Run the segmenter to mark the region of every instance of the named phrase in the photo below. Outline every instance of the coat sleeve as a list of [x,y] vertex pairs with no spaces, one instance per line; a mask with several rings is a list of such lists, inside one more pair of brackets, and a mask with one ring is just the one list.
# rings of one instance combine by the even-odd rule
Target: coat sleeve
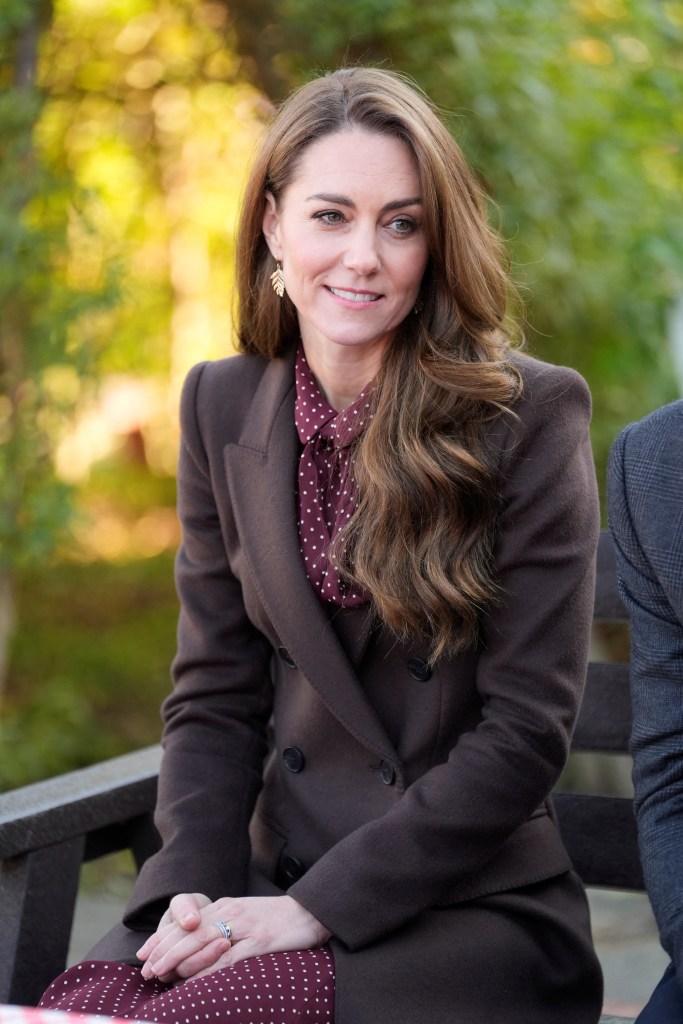
[[183,540],[176,559],[176,583],[180,601],[178,652],[173,664],[174,689],[163,705],[163,753],[155,821],[163,842],[162,850],[144,864],[123,921],[132,929],[153,923],[177,892],[200,891],[212,897],[244,894],[250,853],[248,825],[262,780],[263,761],[267,751],[267,725],[272,706],[272,686],[269,673],[270,647],[264,636],[249,622],[243,605],[241,587],[229,568],[209,467],[197,423],[198,393],[203,370],[200,364],[188,376],[181,403],[181,441],[178,471],[178,506]]
[[643,441],[649,426],[630,427],[619,436],[611,453],[608,470],[608,491],[610,526],[616,550],[620,590],[630,614],[632,642],[631,673],[633,724],[631,743],[634,764],[633,776],[640,849],[646,884],[664,946],[676,966],[678,980],[683,983],[683,756],[681,746],[683,731],[683,621],[680,607],[672,603],[674,593],[683,595],[683,544],[680,539],[683,526],[683,415],[677,420],[681,429],[677,440],[672,435],[665,444],[673,474],[662,468],[660,455]]
[[425,908],[447,903],[454,886],[486,865],[544,801],[564,766],[585,680],[594,589],[594,559],[599,527],[597,492],[589,435],[590,397],[584,381],[572,371],[534,363],[542,369],[526,375],[524,396],[514,418],[508,417],[502,443],[502,504],[495,570],[504,597],[485,619],[476,672],[476,685],[482,706],[481,723],[458,739],[447,760],[422,775],[384,816],[359,828],[327,852],[289,891],[351,949],[358,948],[401,926]]

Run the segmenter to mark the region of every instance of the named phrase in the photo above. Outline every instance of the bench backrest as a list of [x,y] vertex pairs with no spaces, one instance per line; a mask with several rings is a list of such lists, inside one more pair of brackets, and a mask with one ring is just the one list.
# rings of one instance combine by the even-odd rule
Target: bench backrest
[[[631,798],[598,794],[557,792],[554,799],[562,835],[576,869],[586,885],[640,890],[644,888]],[[585,693],[572,742],[572,751],[614,754],[628,754],[631,714],[628,661],[590,661]],[[597,626],[604,623],[628,623],[628,613],[618,594],[614,552],[609,534],[602,530],[598,551],[594,621]]]

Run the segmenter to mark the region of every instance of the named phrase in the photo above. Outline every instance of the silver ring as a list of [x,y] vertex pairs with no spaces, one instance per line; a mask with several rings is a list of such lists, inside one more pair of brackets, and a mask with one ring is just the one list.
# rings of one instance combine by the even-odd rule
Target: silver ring
[[232,934],[230,926],[224,921],[220,921],[216,923],[216,926],[220,932],[222,937],[227,940],[230,940]]

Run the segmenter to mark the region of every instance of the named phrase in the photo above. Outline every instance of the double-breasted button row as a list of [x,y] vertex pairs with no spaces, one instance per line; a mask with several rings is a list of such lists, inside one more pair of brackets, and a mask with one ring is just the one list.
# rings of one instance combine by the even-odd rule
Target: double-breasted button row
[[287,888],[303,877],[306,871],[305,865],[299,858],[291,854],[284,853],[280,856],[277,867],[276,882],[283,888]]
[[292,746],[284,749],[282,755],[283,761],[287,770],[293,773],[298,773],[302,771],[305,765],[305,758],[303,753],[298,747]]
[[426,682],[431,678],[432,672],[431,666],[425,659],[418,657],[409,658],[407,665],[410,675],[416,680],[420,682]]
[[294,660],[291,656],[288,651],[283,645],[278,648],[278,654],[283,663],[288,667],[292,669],[297,668],[296,664]]
[[[282,760],[287,770],[292,773],[296,774],[302,771],[305,766],[305,756],[299,747],[291,746],[284,749],[282,753]],[[387,761],[383,760],[380,764],[379,769],[379,777],[383,784],[388,786],[394,784],[396,780],[396,772],[393,766]]]
[[[407,665],[410,675],[416,680],[420,682],[426,682],[432,677],[432,669],[428,661],[420,657],[413,657],[408,660]],[[283,645],[278,648],[278,654],[281,660],[288,668],[293,669],[297,667],[296,663],[288,651]]]

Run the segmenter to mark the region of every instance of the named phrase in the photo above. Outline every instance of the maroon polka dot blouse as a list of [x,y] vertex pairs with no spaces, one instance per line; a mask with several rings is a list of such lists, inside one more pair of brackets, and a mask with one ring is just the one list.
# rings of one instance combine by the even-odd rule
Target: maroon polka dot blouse
[[352,404],[340,412],[334,410],[321,392],[300,345],[296,363],[295,423],[303,449],[300,457],[298,475],[298,521],[301,551],[308,578],[322,598],[332,603],[346,607],[358,606],[368,599],[359,588],[350,586],[342,579],[328,555],[331,542],[350,518],[356,506],[356,492],[353,479],[351,447],[353,442],[363,431],[372,417],[370,405],[371,380]]

